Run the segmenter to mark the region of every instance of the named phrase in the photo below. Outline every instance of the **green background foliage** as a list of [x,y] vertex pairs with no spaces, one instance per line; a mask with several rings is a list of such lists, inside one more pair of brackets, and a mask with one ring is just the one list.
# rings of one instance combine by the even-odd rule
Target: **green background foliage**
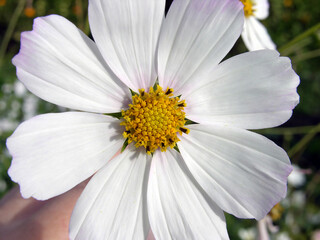
[[[317,230],[320,231],[320,97],[320,13],[319,0],[270,0],[270,16],[262,22],[267,28],[281,55],[290,57],[294,68],[302,80],[298,89],[300,97],[300,103],[296,108],[291,119],[287,123],[277,128],[256,131],[271,139],[287,151],[293,164],[299,166],[305,173],[306,182],[298,187],[289,185],[287,198],[281,202],[283,209],[282,217],[274,223],[280,228],[278,233],[271,234],[272,239],[311,239]],[[34,96],[23,87],[17,80],[14,67],[11,63],[12,57],[18,53],[20,45],[20,32],[31,30],[34,17],[52,14],[59,14],[69,19],[90,36],[87,12],[87,0],[57,0],[53,1],[43,0],[0,0],[0,136],[0,198],[14,186],[7,174],[11,158],[5,146],[6,137],[10,136],[19,123],[35,115],[44,113],[65,111],[65,109],[43,101]],[[227,214],[228,229],[231,239],[250,239],[250,237],[245,238],[240,232],[256,232],[257,221],[253,220],[239,220]],[[247,51],[240,38],[227,57]],[[31,7],[36,11],[34,16],[26,11],[26,7]]]

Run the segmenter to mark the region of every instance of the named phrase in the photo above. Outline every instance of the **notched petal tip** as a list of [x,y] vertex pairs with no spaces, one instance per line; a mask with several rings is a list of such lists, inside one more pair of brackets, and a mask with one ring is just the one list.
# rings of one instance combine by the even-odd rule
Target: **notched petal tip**
[[300,79],[299,75],[295,72],[292,66],[292,62],[290,58],[281,56],[280,58],[279,58],[284,67],[285,76],[287,77],[289,83],[288,84],[293,90],[291,96],[290,95],[292,104],[291,109],[292,110],[298,105],[300,101],[300,97],[297,91],[297,87],[298,87],[300,83]]
[[19,164],[17,163],[18,153],[16,149],[15,151],[15,146],[17,145],[16,140],[17,136],[18,136],[21,129],[25,124],[27,122],[22,122],[18,127],[11,136],[7,138],[6,143],[7,148],[9,152],[12,157],[11,164],[7,172],[12,181],[18,184],[21,196],[25,199],[32,197],[38,200],[45,200],[49,199],[45,197],[40,194],[37,194],[36,191],[32,191],[32,190],[29,185],[24,183],[26,182],[23,180],[25,173],[23,169],[19,169]]
[[[300,79],[299,75],[297,75],[293,68],[292,64],[292,60],[288,57],[284,56],[280,56],[280,59],[285,65],[286,63],[287,68],[291,70],[290,71],[294,74],[293,75],[292,79],[294,79],[296,83],[296,88],[300,83]],[[271,51],[276,51],[274,50],[268,50]],[[278,54],[280,55],[280,53]]]
[[205,83],[194,89],[192,93],[185,98],[188,105],[186,109],[187,118],[199,123],[214,124],[220,123],[247,129],[257,129],[268,128],[278,126],[290,119],[292,111],[299,102],[299,96],[297,92],[297,87],[300,81],[298,76],[292,68],[291,60],[286,57],[280,57],[279,51],[273,50],[258,50],[241,54],[233,57],[219,64],[217,68],[212,71]]
[[16,66],[18,79],[25,84],[27,89],[39,97],[49,102],[69,108],[90,112],[104,113],[119,112],[121,108],[128,99],[129,93],[128,89],[117,80],[119,80],[108,67],[102,57],[95,43],[89,38],[71,22],[63,17],[56,15],[51,15],[44,17],[39,17],[34,20],[32,31],[21,33],[21,45],[19,53],[12,59],[12,63]]
[[38,200],[46,200],[49,198],[44,198],[44,197],[34,193],[28,186],[24,184],[24,182],[22,178],[23,172],[19,171],[16,166],[17,166],[16,161],[15,163],[15,159],[13,156],[11,164],[7,172],[12,181],[19,185],[19,188],[21,196],[25,199],[32,197]]
[[225,57],[240,36],[243,28],[244,15],[242,5],[240,1],[226,0],[227,1],[213,0],[204,1],[192,0],[188,1],[180,0],[175,0],[172,5],[162,26],[162,30],[159,38],[158,57],[158,68],[159,82],[164,88],[171,87],[175,89],[176,94],[188,94],[191,88],[201,77],[202,73],[215,66]]
[[33,197],[39,200],[45,200],[61,194],[69,190],[92,175],[106,163],[120,149],[123,142],[121,137],[118,133],[121,129],[117,120],[107,116],[96,114],[77,112],[68,112],[66,113],[60,113],[40,115],[33,118],[22,123],[7,140],[7,146],[10,153],[13,157],[8,173],[12,180],[20,185],[20,189],[21,193],[24,198]]
[[23,57],[23,53],[26,43],[26,37],[27,39],[29,35],[34,33],[34,30],[30,30],[32,31],[26,31],[21,33],[20,36],[20,47],[19,51],[12,59],[12,64],[17,68],[18,68],[20,64]]
[[[292,170],[292,167],[288,156],[284,150],[271,141],[261,135],[246,130],[210,125],[199,124],[190,126],[190,134],[182,137],[181,142],[178,143],[180,151],[190,170],[198,182],[214,201],[225,211],[241,218],[251,218],[262,219],[270,210],[273,206],[285,197],[287,190],[287,178]],[[220,174],[222,169],[224,174]],[[211,163],[214,158],[214,164]]]

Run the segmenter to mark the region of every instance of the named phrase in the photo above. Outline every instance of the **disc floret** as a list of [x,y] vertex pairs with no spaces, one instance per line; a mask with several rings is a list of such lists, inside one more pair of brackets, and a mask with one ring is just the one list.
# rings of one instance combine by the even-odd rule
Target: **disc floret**
[[129,104],[129,109],[121,111],[124,121],[120,124],[125,126],[125,131],[123,134],[124,138],[128,139],[128,143],[135,142],[135,146],[138,147],[143,146],[149,155],[159,148],[163,151],[166,151],[167,147],[173,148],[179,140],[178,135],[184,133],[188,134],[190,130],[184,127],[186,122],[185,118],[184,107],[186,107],[186,103],[178,97],[173,97],[173,88],[167,88],[165,92],[158,84],[155,89],[151,87],[147,93],[144,89],[139,89],[139,94],[132,95],[132,104]]
[[239,0],[243,3],[244,7],[244,11],[245,17],[249,17],[254,15],[255,8],[254,10],[254,8],[255,4],[253,0]]

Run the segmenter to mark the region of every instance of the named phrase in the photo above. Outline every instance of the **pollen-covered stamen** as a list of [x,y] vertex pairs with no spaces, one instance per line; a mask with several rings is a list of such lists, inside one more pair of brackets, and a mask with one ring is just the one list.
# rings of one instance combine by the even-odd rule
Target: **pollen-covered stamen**
[[281,203],[277,203],[270,211],[268,214],[272,219],[274,221],[276,221],[280,219],[282,215],[283,211],[283,207],[279,204]]
[[255,11],[254,7],[255,5],[254,0],[239,0],[243,3],[244,7],[244,11],[245,17],[249,17],[253,15],[254,15],[254,11]]
[[169,95],[173,93],[173,89],[169,88],[168,87],[165,93],[167,95]]
[[182,127],[180,127],[179,130],[184,133],[188,134],[190,130],[186,128]]
[[173,97],[173,89],[168,88],[164,92],[161,87],[157,84],[156,89],[150,88],[149,93],[142,89],[139,90],[139,94],[133,96],[132,99],[133,103],[129,105],[129,109],[122,111],[122,114],[124,121],[120,124],[125,126],[126,129],[123,134],[124,138],[128,138],[128,143],[135,142],[135,146],[138,147],[142,146],[146,148],[147,153],[152,153],[159,147],[163,152],[169,147],[173,148],[179,140],[177,134],[189,133],[189,129],[184,127],[186,121],[185,118],[184,107],[186,107],[186,103],[178,97]]

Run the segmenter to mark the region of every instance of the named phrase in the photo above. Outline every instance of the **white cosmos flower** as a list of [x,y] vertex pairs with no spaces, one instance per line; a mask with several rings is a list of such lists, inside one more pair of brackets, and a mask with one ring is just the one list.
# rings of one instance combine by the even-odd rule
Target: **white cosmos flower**
[[300,187],[304,185],[306,181],[306,175],[305,177],[306,172],[301,169],[298,165],[291,165],[293,166],[293,170],[288,177],[288,183],[294,187]]
[[276,47],[263,24],[258,21],[268,18],[269,12],[269,5],[268,0],[240,0],[244,5],[245,18],[243,31],[241,35],[244,42],[247,48],[251,51],[263,49],[276,49]]
[[[82,111],[40,115],[22,123],[8,140],[7,145],[14,159],[8,173],[12,179],[20,185],[22,196],[43,200],[62,194],[93,175],[90,181],[77,202],[70,223],[70,239],[145,239],[151,229],[157,239],[228,239],[223,210],[238,217],[262,219],[276,203],[286,196],[287,177],[293,168],[285,151],[266,138],[247,130],[278,126],[288,120],[299,99],[296,89],[300,79],[292,69],[289,59],[272,50],[264,50],[242,54],[220,63],[241,34],[244,18],[243,7],[240,1],[228,0],[175,0],[164,19],[165,0],[89,0],[89,20],[95,43],[63,17],[53,15],[37,18],[34,23],[33,30],[22,34],[20,52],[13,60],[18,77],[31,92],[48,101],[65,107]],[[166,151],[155,150],[151,156],[144,147],[136,148],[132,142],[121,154],[109,161],[121,148],[125,139],[122,134],[134,134],[140,131],[147,135],[157,127],[146,121],[138,128],[124,129],[119,120],[103,113],[113,113],[128,109],[131,98],[129,88],[136,92],[140,89],[139,102],[157,81],[165,91],[159,94],[164,103],[156,106],[158,99],[154,96],[148,117],[160,123],[172,118],[167,112],[183,115],[196,123],[177,129],[179,152],[169,147]],[[133,103],[129,108],[134,112],[145,104]],[[178,98],[169,98],[167,87],[172,88]],[[173,108],[165,107],[173,99],[180,100]],[[142,115],[127,120],[136,122]],[[159,134],[171,144],[171,140]]]

